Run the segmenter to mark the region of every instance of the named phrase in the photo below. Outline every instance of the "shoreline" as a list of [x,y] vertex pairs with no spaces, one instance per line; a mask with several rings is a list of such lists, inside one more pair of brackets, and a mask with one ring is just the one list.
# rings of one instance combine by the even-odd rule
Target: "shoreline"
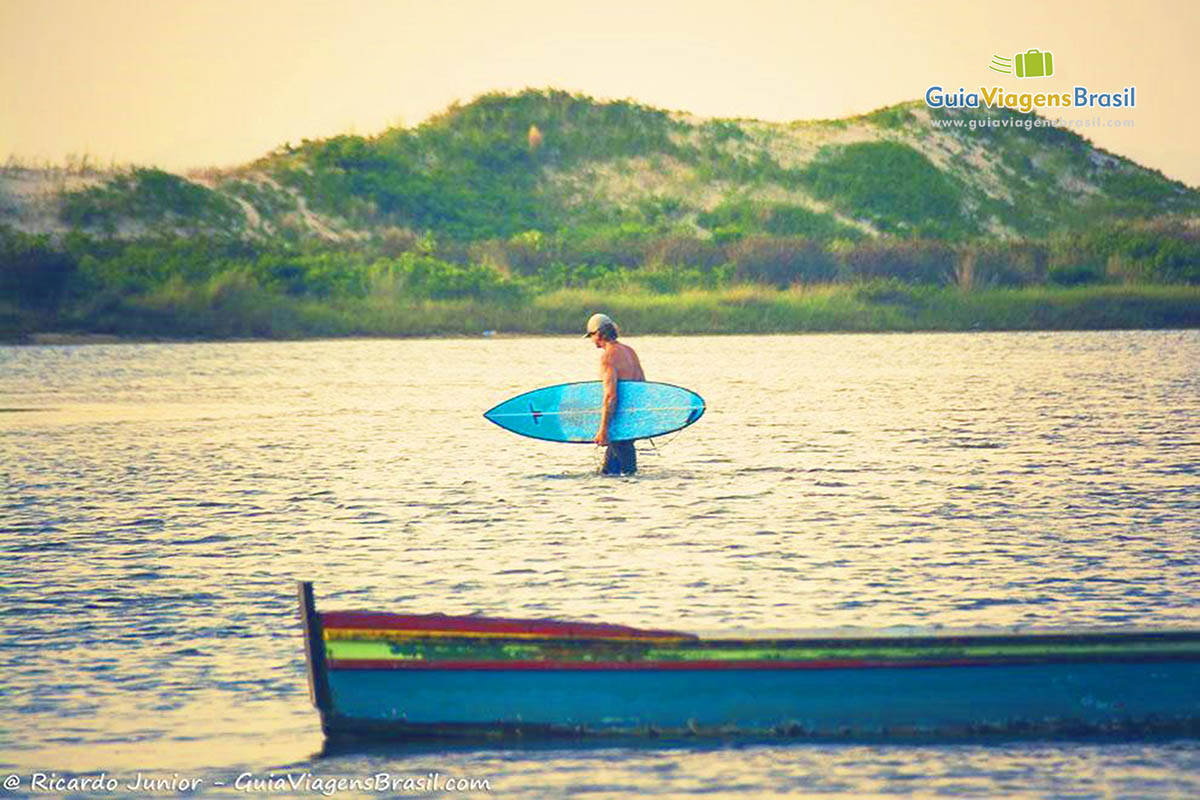
[[[108,334],[32,333],[21,339],[0,338],[0,347],[81,347],[113,345],[172,344],[208,344],[381,341],[434,340],[455,341],[541,339],[569,337],[574,334],[559,332],[512,332],[495,332],[491,335],[460,333],[397,335],[368,335],[364,334],[295,336],[287,337],[170,337],[121,336]],[[1200,330],[1200,325],[1189,326],[1137,327],[1115,327],[974,329],[846,330],[747,331],[674,332],[642,331],[626,336],[631,340],[652,337],[684,338],[691,337],[852,336],[931,335],[979,335],[1009,333],[1127,333],[1145,331],[1164,331],[1183,332]]]
[[565,289],[510,303],[467,298],[417,301],[398,295],[326,302],[251,291],[229,303],[229,298],[141,296],[124,298],[119,306],[98,314],[14,315],[0,339],[4,345],[75,346],[98,344],[373,339],[458,339],[536,337],[577,334],[588,315],[601,309],[617,320],[629,338],[645,336],[1054,331],[1200,329],[1200,286],[1139,284],[1060,288],[985,289],[968,292],[946,287],[890,287],[880,291],[833,284],[776,289],[748,285],[666,294]]

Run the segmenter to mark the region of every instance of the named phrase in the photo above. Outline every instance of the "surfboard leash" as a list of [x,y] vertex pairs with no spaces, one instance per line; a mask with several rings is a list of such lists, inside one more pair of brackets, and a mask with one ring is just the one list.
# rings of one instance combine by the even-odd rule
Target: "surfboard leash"
[[660,450],[671,444],[679,435],[683,431],[681,430],[677,431],[662,443],[661,448],[655,438],[650,438],[646,440],[650,443],[655,455],[658,455]]

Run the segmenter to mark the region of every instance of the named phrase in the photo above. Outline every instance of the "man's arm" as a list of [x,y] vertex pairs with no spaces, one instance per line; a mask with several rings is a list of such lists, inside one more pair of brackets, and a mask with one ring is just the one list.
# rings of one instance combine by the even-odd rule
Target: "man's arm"
[[618,379],[617,372],[607,352],[601,357],[601,376],[603,387],[603,395],[600,424],[597,434],[594,440],[597,445],[609,445],[609,430],[611,419],[616,410],[618,387]]

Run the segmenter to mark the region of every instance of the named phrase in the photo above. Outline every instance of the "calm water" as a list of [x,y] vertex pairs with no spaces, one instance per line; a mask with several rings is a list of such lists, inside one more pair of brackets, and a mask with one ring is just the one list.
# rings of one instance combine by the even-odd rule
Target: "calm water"
[[1199,626],[1200,613],[1200,332],[650,338],[633,339],[650,378],[690,386],[706,397],[710,410],[696,426],[641,453],[642,473],[626,480],[596,476],[596,448],[521,440],[481,419],[481,412],[509,395],[540,385],[595,377],[597,352],[582,338],[256,343],[0,348],[0,772],[31,773],[179,776],[232,783],[238,774],[419,777],[429,775],[489,779],[494,797],[734,794],[1129,796],[1200,796],[1200,744],[1193,742],[900,747],[831,746],[381,751],[318,758],[322,738],[307,693],[292,580],[313,578],[320,607],[569,617],[694,630],[920,627]]

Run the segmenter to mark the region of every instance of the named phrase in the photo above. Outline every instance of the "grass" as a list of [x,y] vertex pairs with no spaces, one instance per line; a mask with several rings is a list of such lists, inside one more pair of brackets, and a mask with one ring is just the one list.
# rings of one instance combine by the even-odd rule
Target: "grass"
[[534,331],[573,332],[586,315],[602,308],[630,331],[667,334],[924,331],[1114,329],[1200,326],[1200,287],[1162,286],[997,289],[968,293],[952,288],[920,288],[896,298],[877,299],[853,286],[829,285],[782,290],[745,286],[719,290],[686,292],[678,295],[627,294],[609,295],[586,291],[561,291],[535,299],[518,328],[531,323]]
[[478,335],[485,331],[520,334],[568,334],[577,332],[590,313],[605,310],[631,335],[763,333],[1200,328],[1200,286],[1150,285],[1019,288],[964,292],[954,288],[917,287],[881,292],[868,285],[829,284],[780,290],[750,285],[667,294],[625,290],[567,289],[506,303],[466,299],[418,301],[396,295],[378,294],[355,300],[318,300],[273,294],[253,284],[217,280],[205,286],[173,285],[147,295],[99,301],[69,317],[5,318],[0,333],[17,340],[31,333],[80,333],[187,339]]

